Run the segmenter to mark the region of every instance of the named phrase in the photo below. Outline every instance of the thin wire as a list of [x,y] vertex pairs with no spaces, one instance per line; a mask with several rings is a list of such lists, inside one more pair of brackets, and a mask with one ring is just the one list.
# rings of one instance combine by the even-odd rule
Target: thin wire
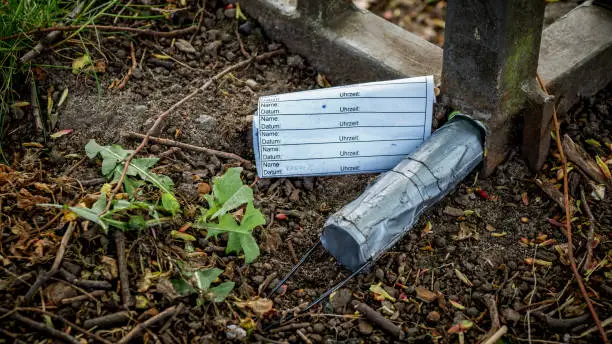
[[292,276],[303,264],[318,247],[320,246],[321,242],[317,240],[317,243],[305,253],[297,264],[292,267],[288,274],[283,277],[283,278],[276,286],[268,295],[269,296],[273,294]]
[[[331,294],[343,286],[347,283],[357,275],[364,271],[365,269],[370,267],[374,263],[373,259],[363,265],[349,276],[328,290],[324,293],[317,299],[310,304],[305,308],[296,314],[290,314],[285,318],[280,319],[269,325],[263,331],[267,331],[280,325],[281,323],[289,321],[297,316],[306,312],[326,298]],[[307,255],[311,252],[309,251]]]

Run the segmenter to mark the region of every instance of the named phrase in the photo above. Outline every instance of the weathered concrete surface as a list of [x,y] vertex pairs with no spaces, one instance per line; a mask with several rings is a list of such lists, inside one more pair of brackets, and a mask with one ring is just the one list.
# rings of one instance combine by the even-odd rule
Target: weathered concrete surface
[[269,36],[282,42],[293,52],[304,56],[323,73],[325,73],[335,84],[381,80],[413,76],[432,75],[439,81],[442,63],[442,49],[367,11],[358,9],[350,2],[342,0],[305,0],[295,1],[267,0],[243,0],[239,3],[249,15],[256,18]]
[[455,0],[448,3],[445,33],[444,60],[441,89],[442,95],[442,102],[485,122],[490,132],[486,140],[486,156],[483,171],[485,176],[491,173],[497,165],[503,161],[514,140],[515,129],[527,99],[527,94],[521,89],[527,84],[535,81],[544,12],[544,2],[529,0],[502,1],[494,0]]

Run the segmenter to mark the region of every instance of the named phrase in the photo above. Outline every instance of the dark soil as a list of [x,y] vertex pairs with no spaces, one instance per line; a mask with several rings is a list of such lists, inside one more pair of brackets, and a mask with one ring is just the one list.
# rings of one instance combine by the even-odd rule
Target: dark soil
[[[559,185],[557,150],[552,148],[548,163],[538,174],[529,170],[516,152],[487,180],[473,173],[439,204],[426,212],[405,238],[382,257],[371,270],[359,276],[306,314],[288,323],[302,323],[300,331],[313,343],[388,343],[397,341],[375,324],[370,324],[354,312],[352,301],[366,302],[404,330],[404,342],[457,342],[460,336],[447,332],[455,324],[468,319],[475,325],[465,333],[465,342],[477,342],[486,337],[492,323],[484,299],[494,295],[502,323],[509,327],[505,342],[536,340],[585,343],[600,341],[597,331],[578,337],[593,326],[592,318],[558,324],[554,320],[574,318],[589,314],[563,252],[566,239],[560,228],[550,223],[562,222],[564,211],[535,185],[534,178],[549,179]],[[52,141],[36,131],[32,111],[15,112],[6,129],[5,141],[12,170],[0,169],[0,297],[0,307],[11,309],[24,305],[23,296],[39,274],[50,269],[66,225],[63,217],[50,223],[58,211],[18,204],[19,199],[33,199],[35,203],[75,204],[100,190],[100,161],[85,159],[84,146],[91,138],[102,144],[118,143],[133,150],[139,142],[121,136],[125,131],[146,132],[157,116],[219,71],[243,59],[235,32],[236,20],[220,6],[209,5],[202,28],[191,40],[197,54],[180,53],[171,39],[155,39],[103,34],[98,48],[89,47],[92,58],[106,61],[105,73],[74,75],[70,69],[40,67],[47,75],[36,82],[44,110],[50,94],[56,103],[66,87],[70,95],[60,109],[57,127],[50,131],[73,128],[73,132]],[[132,295],[139,300],[130,321],[108,328],[91,330],[111,342],[118,341],[138,323],[176,304],[186,305],[178,315],[148,329],[140,341],[170,343],[231,343],[231,324],[249,330],[245,342],[304,342],[295,328],[281,331],[263,330],[280,316],[295,313],[349,274],[320,249],[273,299],[275,308],[261,319],[235,305],[237,299],[254,299],[263,283],[262,297],[273,288],[299,257],[317,242],[325,219],[358,196],[375,175],[257,180],[253,187],[257,205],[267,217],[267,224],[255,232],[262,254],[256,262],[245,266],[243,257],[223,253],[227,238],[204,240],[205,234],[191,228],[187,232],[197,237],[196,254],[186,252],[183,242],[172,238],[169,232],[195,219],[197,206],[207,204],[198,200],[197,183],[221,174],[236,162],[184,150],[159,163],[155,171],[172,177],[184,211],[171,224],[149,231],[127,233],[127,256]],[[167,118],[157,136],[233,153],[252,160],[249,116],[254,112],[258,96],[316,88],[316,69],[299,56],[287,54],[241,69],[185,104]],[[61,301],[96,289],[66,287],[65,277],[59,274],[42,288],[44,305],[37,293],[31,306],[54,313],[81,326],[85,320],[122,311],[118,281],[110,263],[118,258],[113,238],[92,225],[80,224],[68,247],[64,267],[83,279],[109,281],[112,288],[78,302]],[[612,210],[609,187],[602,202],[594,200],[588,180],[575,168],[569,174],[573,199],[578,200],[580,187],[584,188],[596,222],[597,242],[587,286],[602,321],[612,316],[610,259]],[[563,119],[562,132],[568,134],[592,156],[612,159],[612,86],[585,100]],[[177,275],[181,263],[224,269],[221,279],[236,282],[236,288],[225,303],[196,305],[196,297],[175,297],[161,281]],[[42,342],[48,336],[0,313],[0,342]],[[582,274],[589,220],[583,210],[573,219],[575,256]],[[68,66],[84,49],[78,44],[38,57],[37,64]],[[256,27],[248,35],[240,34],[249,53],[260,53],[280,48]],[[128,73],[131,41],[139,64],[123,90],[107,89],[113,80]],[[369,288],[378,282],[396,301],[377,301]],[[169,148],[150,143],[140,155],[157,156]],[[415,291],[422,287],[439,295],[435,301],[425,300]],[[79,337],[80,332],[53,320],[54,328]],[[255,183],[255,170],[246,169],[243,175],[246,184]],[[463,216],[448,215],[448,206],[465,211]],[[22,312],[38,322],[46,321],[39,313]],[[151,54],[168,54],[172,60],[158,60]],[[194,13],[181,12],[187,24]],[[585,143],[594,138],[601,147]],[[34,196],[18,196],[24,189]],[[526,263],[536,257],[541,264]],[[164,23],[153,29],[167,30]]]

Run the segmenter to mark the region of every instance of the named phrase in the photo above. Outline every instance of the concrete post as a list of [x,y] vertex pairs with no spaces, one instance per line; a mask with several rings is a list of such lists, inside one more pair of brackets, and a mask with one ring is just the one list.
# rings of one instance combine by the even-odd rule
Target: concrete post
[[538,59],[544,13],[544,1],[524,0],[454,0],[448,2],[444,46],[441,90],[443,103],[485,122],[489,130],[485,153],[484,174],[489,175],[499,163],[504,160],[511,144],[515,141],[520,115],[525,109],[525,104],[545,104],[547,101],[532,101],[526,91],[535,88]]

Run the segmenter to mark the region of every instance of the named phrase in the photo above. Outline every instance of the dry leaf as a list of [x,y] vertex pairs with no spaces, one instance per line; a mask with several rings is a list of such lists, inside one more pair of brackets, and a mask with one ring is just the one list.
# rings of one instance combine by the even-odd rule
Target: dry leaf
[[419,286],[415,288],[415,289],[417,297],[422,300],[429,303],[432,302],[437,299],[437,294],[431,291],[424,287],[420,286]]
[[395,303],[396,299],[388,294],[382,287],[382,283],[377,283],[379,284],[374,284],[370,286],[369,290],[373,293],[375,294],[375,299],[381,301],[385,299],[387,299]]
[[78,74],[79,72],[83,70],[90,65],[91,65],[92,61],[89,55],[85,54],[73,60],[72,65],[72,71],[74,74]]
[[26,189],[22,188],[19,192],[17,196],[18,208],[26,210],[30,210],[31,209],[38,204],[43,203],[49,203],[50,199],[46,197],[37,195],[33,195]]
[[56,139],[63,136],[71,133],[72,131],[73,133],[73,129],[63,129],[65,130],[61,130],[55,133],[50,135],[50,136],[52,139]]
[[459,270],[458,269],[454,269],[455,274],[462,282],[470,287],[474,286],[473,285],[471,281]]
[[465,332],[471,328],[474,324],[472,321],[467,320],[463,320],[458,323],[452,326],[448,331],[448,333],[461,333]]
[[269,312],[273,309],[273,301],[269,299],[265,298],[258,298],[253,300],[247,301],[241,301],[233,303],[240,308],[248,308],[252,310],[257,316],[261,316]]
[[453,300],[449,300],[449,303],[454,307],[460,310],[464,310],[465,308],[465,306],[464,306],[458,302]]

